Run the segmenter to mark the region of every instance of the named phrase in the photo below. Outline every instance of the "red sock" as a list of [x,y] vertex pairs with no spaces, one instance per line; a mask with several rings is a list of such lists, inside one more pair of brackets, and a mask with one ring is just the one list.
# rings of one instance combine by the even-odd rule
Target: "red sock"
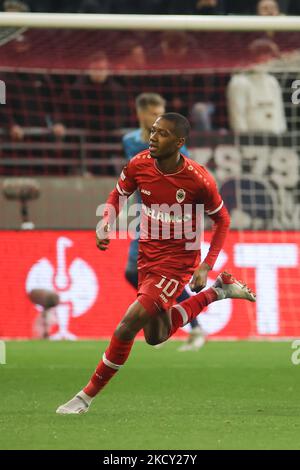
[[99,363],[90,381],[87,385],[83,390],[86,394],[92,397],[96,396],[115,374],[126,361],[130,353],[134,340],[128,341],[123,341],[119,339],[113,334],[109,346],[103,355],[102,359]]
[[190,322],[208,305],[213,302],[217,300],[218,296],[215,290],[210,288],[205,291],[190,297],[179,304],[174,305],[171,309],[171,317],[172,325],[171,330],[169,336],[170,337],[176,332],[178,328],[183,326]]

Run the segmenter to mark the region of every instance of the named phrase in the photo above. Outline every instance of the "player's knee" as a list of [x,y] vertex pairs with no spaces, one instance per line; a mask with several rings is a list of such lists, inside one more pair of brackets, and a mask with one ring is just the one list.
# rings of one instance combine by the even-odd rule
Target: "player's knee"
[[128,341],[133,340],[137,333],[134,329],[131,328],[130,324],[121,321],[117,327],[115,331],[115,334],[119,339],[124,341]]
[[145,336],[146,343],[152,346],[155,346],[161,343],[163,341],[159,338],[151,337],[147,337]]

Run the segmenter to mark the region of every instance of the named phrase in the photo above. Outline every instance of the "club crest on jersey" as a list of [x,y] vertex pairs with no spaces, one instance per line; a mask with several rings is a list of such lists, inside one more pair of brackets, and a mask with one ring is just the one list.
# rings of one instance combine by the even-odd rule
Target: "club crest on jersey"
[[184,201],[186,194],[186,192],[182,189],[178,189],[176,193],[176,199],[178,203],[180,203]]

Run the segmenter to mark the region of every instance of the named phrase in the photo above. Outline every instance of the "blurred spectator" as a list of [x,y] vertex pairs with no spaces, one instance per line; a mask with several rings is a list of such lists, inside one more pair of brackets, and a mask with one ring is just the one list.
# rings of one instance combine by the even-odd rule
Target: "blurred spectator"
[[161,36],[161,40],[160,44],[162,59],[165,68],[169,64],[180,66],[184,64],[186,66],[190,63],[194,63],[194,52],[197,51],[197,57],[198,59],[205,55],[203,51],[198,48],[195,38],[191,35],[184,31],[164,31]]
[[227,94],[230,120],[230,124],[233,131],[237,133],[244,132],[267,132],[277,134],[284,132],[287,128],[281,88],[279,83],[276,78],[268,73],[268,61],[277,56],[279,52],[275,43],[268,39],[257,39],[250,44],[249,51],[253,58],[254,66],[247,71],[233,75],[228,85]]
[[3,10],[6,12],[26,12],[30,11],[30,7],[26,1],[22,0],[5,0],[3,3]]
[[29,56],[32,51],[32,44],[25,31],[24,35],[23,33],[19,34],[14,38],[10,41],[10,55],[15,58],[14,59],[17,64],[21,55],[25,56],[27,55]]
[[70,88],[67,92],[69,95],[65,100],[65,104],[68,104],[67,115],[65,106],[63,105],[62,113],[67,121],[68,127],[78,128],[82,128],[88,131],[107,131],[120,128],[123,125],[126,113],[124,106],[124,99],[125,93],[120,83],[111,77],[109,68],[110,66],[107,56],[104,52],[100,51],[92,56],[88,61],[87,70],[87,74],[80,76]]
[[[63,128],[57,120],[58,115],[57,108],[55,104],[55,97],[57,96],[54,76],[46,73],[35,74],[25,73],[19,73],[15,75],[7,73],[5,79],[7,86],[7,93],[9,98],[5,109],[7,130],[12,140],[21,141],[25,138],[26,128],[30,132],[30,128],[43,128],[51,132],[55,138],[61,139]],[[33,45],[28,35],[25,31],[10,42],[10,55],[18,65],[21,56],[30,58],[33,50]],[[24,100],[20,103],[20,96],[24,96]]]
[[257,10],[256,8],[257,15],[262,16],[279,16],[281,13],[277,0],[260,0],[257,4]]
[[124,70],[129,69],[133,70],[138,69],[145,69],[147,62],[145,52],[143,45],[138,41],[134,39],[128,39],[123,42],[120,46],[120,51],[122,54],[120,61],[120,70]]
[[[58,115],[54,99],[55,93],[55,84],[52,76],[45,74],[33,74],[19,73],[17,76],[7,73],[4,78],[7,88],[7,104],[5,107],[5,121],[7,130],[10,136],[13,141],[23,141],[27,132],[34,132],[36,128],[46,129],[52,133],[56,138],[61,139],[64,134],[64,126],[57,120]],[[20,96],[24,97],[20,104]]]
[[256,64],[263,64],[267,63],[272,60],[280,57],[280,51],[277,45],[273,40],[266,38],[260,38],[256,39],[249,44],[248,50],[252,61]]

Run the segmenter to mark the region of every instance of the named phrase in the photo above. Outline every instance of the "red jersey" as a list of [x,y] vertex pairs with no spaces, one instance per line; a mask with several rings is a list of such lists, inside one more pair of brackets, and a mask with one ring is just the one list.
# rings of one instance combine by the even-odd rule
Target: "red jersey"
[[159,271],[168,275],[176,273],[186,273],[188,278],[200,262],[200,243],[192,248],[186,244],[191,242],[190,236],[199,226],[197,207],[202,204],[205,212],[209,215],[217,214],[222,208],[223,202],[218,190],[214,179],[204,167],[192,160],[182,155],[183,159],[183,164],[175,173],[169,174],[162,173],[159,169],[155,160],[150,156],[149,149],[140,153],[130,160],[123,170],[116,186],[119,196],[128,196],[138,189],[142,198],[141,217],[141,233],[140,237],[138,267],[140,269],[146,268],[150,271]]

